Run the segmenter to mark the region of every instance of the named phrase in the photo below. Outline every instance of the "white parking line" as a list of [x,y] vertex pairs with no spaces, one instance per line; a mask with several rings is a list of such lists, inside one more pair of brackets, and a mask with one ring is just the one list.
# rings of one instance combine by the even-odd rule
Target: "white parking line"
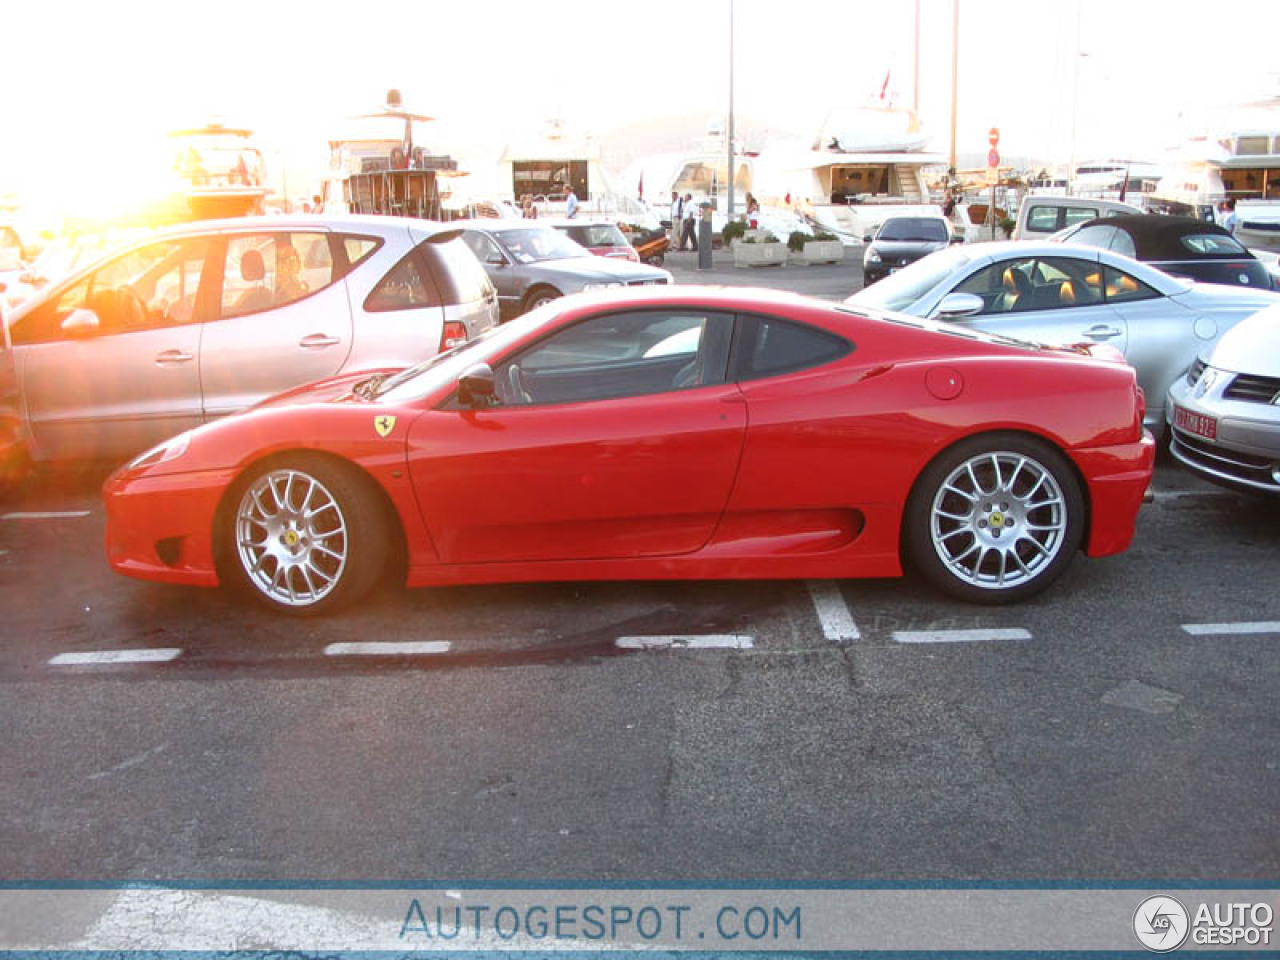
[[615,642],[616,646],[621,649],[646,649],[668,647],[696,649],[751,649],[753,645],[753,638],[745,635],[655,635],[653,636],[628,636],[618,637]]
[[1280,621],[1261,622],[1212,623],[1198,624],[1182,624],[1182,630],[1194,636],[1237,635],[1250,635],[1276,633],[1280,633]]
[[967,629],[924,631],[896,631],[891,635],[897,643],[916,644],[962,642],[978,642],[1000,640],[1024,640],[1031,639],[1031,635],[1027,630],[1019,628],[1007,629]]
[[387,641],[385,642],[339,642],[330,644],[323,649],[326,656],[371,655],[409,656],[418,655],[433,655],[447,653],[451,648],[451,643],[444,641]]
[[120,664],[122,663],[154,663],[171,661],[181,654],[181,648],[155,648],[151,649],[136,649],[61,653],[51,658],[47,663],[57,666]]
[[1227,490],[1171,490],[1169,491],[1151,491],[1151,500],[1156,503],[1191,499],[1215,499],[1233,497],[1237,495]]
[[830,581],[809,581],[807,586],[826,639],[836,644],[860,639],[860,633],[837,585]]
[[90,516],[90,510],[82,511],[11,512],[0,515],[0,520],[37,520],[60,519],[76,519]]

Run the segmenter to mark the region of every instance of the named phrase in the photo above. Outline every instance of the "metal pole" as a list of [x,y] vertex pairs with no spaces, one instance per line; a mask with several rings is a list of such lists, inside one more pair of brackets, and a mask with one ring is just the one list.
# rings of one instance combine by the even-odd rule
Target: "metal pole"
[[1076,161],[1076,144],[1078,109],[1080,69],[1080,62],[1083,56],[1080,48],[1081,32],[1081,1],[1077,0],[1076,9],[1076,27],[1073,86],[1073,101],[1069,166],[1067,176],[1066,194],[1071,197],[1074,193],[1074,184]]
[[734,119],[734,0],[729,0],[729,96],[728,119],[728,150],[727,219],[732,220],[734,213],[734,183],[735,179],[734,160],[734,136],[735,132]]
[[913,122],[919,122],[919,72],[920,50],[920,0],[915,0],[913,79]]
[[949,174],[953,179],[956,175],[957,159],[956,133],[957,129],[958,65],[959,1],[953,0],[953,38],[952,63],[951,118],[949,168]]

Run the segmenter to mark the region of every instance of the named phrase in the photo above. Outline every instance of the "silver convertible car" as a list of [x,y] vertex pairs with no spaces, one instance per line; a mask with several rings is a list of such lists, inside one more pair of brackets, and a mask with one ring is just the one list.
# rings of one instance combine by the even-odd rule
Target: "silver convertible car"
[[450,227],[463,230],[463,239],[484,266],[498,293],[502,319],[508,320],[568,293],[634,286],[671,284],[673,275],[667,270],[622,259],[597,256],[547,223],[531,220],[478,219],[451,222]]
[[983,243],[951,248],[931,255],[846,299],[850,305],[900,311],[916,316],[945,320],[998,334],[1050,344],[1107,343],[1119,350],[1136,370],[1148,404],[1146,424],[1155,434],[1162,433],[1165,421],[1164,400],[1172,383],[1187,372],[1199,353],[1248,316],[1280,301],[1280,293],[1234,286],[1194,283],[1174,278],[1150,266],[1107,250],[1035,241]]
[[0,438],[0,454],[23,455],[35,461],[122,460],[172,436],[301,384],[364,368],[400,367],[428,359],[497,325],[496,292],[457,232],[428,221],[383,217],[274,217],[199,222],[153,234],[77,271],[18,306],[9,316],[9,348],[0,357],[15,385],[20,410],[2,422],[11,436]]
[[1255,314],[1225,334],[1215,346],[1204,351],[1185,377],[1175,381],[1169,392],[1167,413],[1171,432],[1170,450],[1176,459],[1205,478],[1231,488],[1280,497],[1280,305]]

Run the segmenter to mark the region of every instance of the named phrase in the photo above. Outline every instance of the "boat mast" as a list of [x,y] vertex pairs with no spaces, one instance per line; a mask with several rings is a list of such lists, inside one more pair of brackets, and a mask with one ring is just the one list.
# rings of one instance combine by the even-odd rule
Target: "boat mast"
[[734,156],[734,0],[729,0],[729,94],[727,144],[728,167],[727,202],[727,219],[732,220],[734,213],[734,187],[735,183]]

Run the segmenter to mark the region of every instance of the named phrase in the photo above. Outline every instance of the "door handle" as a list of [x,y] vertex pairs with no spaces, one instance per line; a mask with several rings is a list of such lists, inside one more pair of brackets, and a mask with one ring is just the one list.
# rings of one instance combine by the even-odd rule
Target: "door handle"
[[160,365],[172,365],[190,362],[194,359],[194,355],[177,349],[171,349],[157,354],[155,358],[155,362]]
[[341,341],[339,337],[323,334],[313,334],[302,338],[299,342],[299,346],[308,349],[317,349],[339,344]]
[[1099,324],[1087,329],[1083,334],[1091,340],[1107,340],[1121,335],[1121,330],[1111,326]]

